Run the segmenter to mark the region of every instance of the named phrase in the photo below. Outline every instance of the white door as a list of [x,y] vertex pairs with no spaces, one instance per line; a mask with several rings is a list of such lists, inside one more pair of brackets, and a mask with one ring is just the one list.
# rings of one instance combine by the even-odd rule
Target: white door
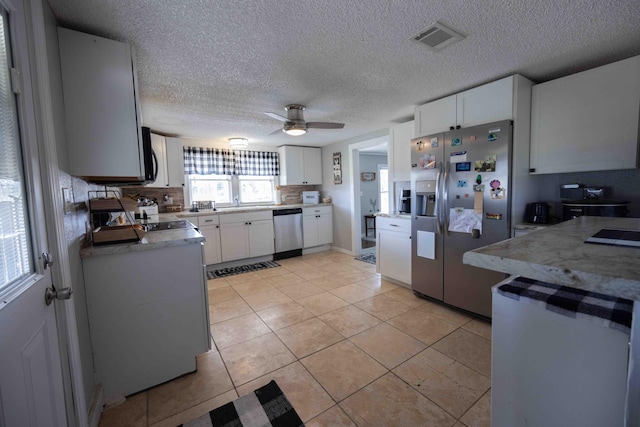
[[[52,286],[50,268],[45,268],[41,254],[47,251],[47,245],[34,116],[34,109],[27,56],[26,19],[22,0],[10,1],[0,0],[0,153],[0,259],[0,426],[67,426],[59,344],[54,304],[45,305],[45,289]],[[10,77],[12,67],[14,78],[13,86]]]

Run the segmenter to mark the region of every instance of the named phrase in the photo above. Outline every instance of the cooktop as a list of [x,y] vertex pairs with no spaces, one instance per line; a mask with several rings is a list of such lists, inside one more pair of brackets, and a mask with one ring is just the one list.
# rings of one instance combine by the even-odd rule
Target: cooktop
[[195,228],[193,224],[188,221],[184,220],[178,221],[171,221],[167,222],[151,223],[147,224],[147,231],[160,231],[174,229],[178,229]]
[[608,229],[606,228],[599,231],[594,235],[585,241],[587,243],[592,243],[609,245],[622,246],[640,247],[640,231],[636,230],[616,229]]

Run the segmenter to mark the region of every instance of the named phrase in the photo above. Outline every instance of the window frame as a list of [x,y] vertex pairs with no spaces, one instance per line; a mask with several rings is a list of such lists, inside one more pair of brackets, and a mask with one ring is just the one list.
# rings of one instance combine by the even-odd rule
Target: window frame
[[[278,183],[278,176],[272,175],[263,176],[255,175],[207,175],[185,174],[185,181],[188,187],[185,193],[188,198],[186,202],[190,206],[194,202],[192,184],[192,180],[221,180],[225,179],[229,181],[230,189],[230,201],[220,202],[216,200],[216,207],[231,207],[235,206],[235,197],[238,197],[239,206],[254,206],[275,204],[275,190]],[[240,190],[242,180],[251,181],[270,181],[272,189],[270,196],[270,200],[266,201],[252,202],[243,202]]]

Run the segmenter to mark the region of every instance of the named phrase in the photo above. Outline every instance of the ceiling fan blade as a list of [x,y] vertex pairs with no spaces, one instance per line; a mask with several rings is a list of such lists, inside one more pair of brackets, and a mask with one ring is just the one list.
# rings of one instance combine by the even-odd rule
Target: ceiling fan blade
[[270,117],[283,122],[287,122],[289,120],[288,118],[278,114],[271,112],[265,112],[263,113],[267,115]]
[[345,124],[344,123],[324,122],[307,122],[306,124],[308,128],[312,128],[331,129],[339,129],[344,128]]
[[274,135],[280,133],[284,132],[283,131],[283,130],[284,129],[280,128],[269,134],[270,135]]

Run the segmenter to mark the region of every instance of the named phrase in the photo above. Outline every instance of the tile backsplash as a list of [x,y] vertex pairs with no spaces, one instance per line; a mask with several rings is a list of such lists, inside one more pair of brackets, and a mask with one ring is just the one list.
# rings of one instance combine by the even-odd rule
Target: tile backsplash
[[[170,204],[177,205],[181,205],[184,209],[184,192],[183,187],[172,187],[160,188],[140,186],[134,186],[130,187],[124,187],[120,189],[123,196],[142,196],[152,200],[156,198],[158,206],[158,213],[164,213],[168,212],[166,206]],[[165,194],[170,201],[165,201]]]
[[286,185],[284,186],[280,186],[282,205],[302,204],[302,191],[319,191],[321,186],[319,185]]

